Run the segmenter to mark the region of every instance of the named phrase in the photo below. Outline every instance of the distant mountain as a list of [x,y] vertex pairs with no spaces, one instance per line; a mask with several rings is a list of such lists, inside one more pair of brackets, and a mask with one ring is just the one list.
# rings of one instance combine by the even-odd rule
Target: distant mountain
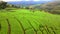
[[8,2],[8,4],[12,4],[18,6],[22,5],[23,6],[27,6],[39,4],[43,4],[51,1],[17,1],[15,2]]

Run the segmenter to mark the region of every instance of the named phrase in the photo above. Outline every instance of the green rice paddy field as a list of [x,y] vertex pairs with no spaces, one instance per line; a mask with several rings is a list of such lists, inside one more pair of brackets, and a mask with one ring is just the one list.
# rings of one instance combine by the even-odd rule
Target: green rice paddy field
[[33,12],[29,10],[23,9],[19,9],[17,10],[9,10],[11,11],[7,10],[0,10],[0,34],[60,34],[60,15],[55,15],[43,12],[44,11],[39,12],[41,11],[37,11]]

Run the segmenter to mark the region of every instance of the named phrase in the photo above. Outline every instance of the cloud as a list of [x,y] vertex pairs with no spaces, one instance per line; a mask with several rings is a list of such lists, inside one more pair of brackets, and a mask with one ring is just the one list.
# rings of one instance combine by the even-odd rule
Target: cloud
[[50,0],[2,0],[7,2],[8,1],[52,1]]
[[22,1],[20,0],[3,0],[6,1]]

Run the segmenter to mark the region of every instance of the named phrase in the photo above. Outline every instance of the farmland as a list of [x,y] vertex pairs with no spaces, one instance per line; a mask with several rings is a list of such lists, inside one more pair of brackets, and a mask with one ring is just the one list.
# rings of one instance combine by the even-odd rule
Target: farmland
[[7,10],[3,9],[5,10],[0,10],[0,34],[60,34],[60,15],[54,15],[49,13],[43,12],[45,11],[41,11],[35,10],[37,11],[33,12],[31,10],[23,9],[11,10]]

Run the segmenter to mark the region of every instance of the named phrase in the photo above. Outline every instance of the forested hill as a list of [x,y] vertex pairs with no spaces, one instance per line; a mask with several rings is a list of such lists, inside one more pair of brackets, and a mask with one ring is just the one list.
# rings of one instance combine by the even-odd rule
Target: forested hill
[[44,11],[56,14],[60,14],[60,1],[52,1],[54,2],[50,2],[43,4],[34,6],[33,8],[35,9],[44,10]]

